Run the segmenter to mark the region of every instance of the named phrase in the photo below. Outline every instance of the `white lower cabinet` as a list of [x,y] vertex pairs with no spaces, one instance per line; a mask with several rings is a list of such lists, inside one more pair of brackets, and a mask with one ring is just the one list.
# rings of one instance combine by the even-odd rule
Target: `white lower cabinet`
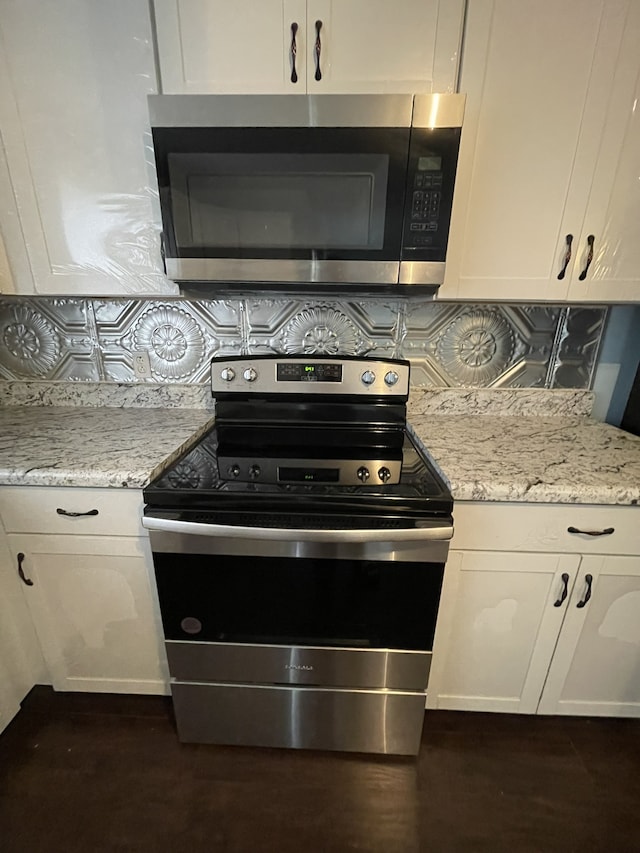
[[538,709],[539,713],[558,714],[640,717],[640,559],[616,556],[597,557],[589,556],[583,558]]
[[126,693],[165,693],[168,678],[161,636],[154,611],[149,574],[150,559],[148,541],[142,538],[82,536],[30,535],[9,535],[9,544],[14,554],[24,554],[21,564],[26,579],[32,582],[24,591],[53,686],[57,690]]
[[21,702],[34,684],[47,680],[46,668],[40,652],[40,648],[28,610],[24,602],[16,569],[12,562],[6,538],[0,524],[0,733],[4,730],[18,712]]
[[[640,558],[636,555],[638,508],[493,504],[458,504],[454,510],[457,531],[447,565],[436,632],[427,701],[427,708],[533,713],[640,717]],[[514,550],[492,550],[508,545]],[[620,554],[600,553],[607,548]]]
[[128,489],[86,488],[4,487],[0,489],[0,514],[4,524],[10,573],[1,581],[0,601],[10,585],[14,585],[33,633],[34,627],[46,666],[42,674],[29,684],[49,682],[56,690],[168,694],[168,673],[149,541],[141,522],[143,504],[141,491]]
[[435,644],[427,707],[466,710],[535,713],[565,613],[567,599],[561,601],[566,588],[568,597],[575,581],[579,559],[574,555],[452,551],[448,559]]

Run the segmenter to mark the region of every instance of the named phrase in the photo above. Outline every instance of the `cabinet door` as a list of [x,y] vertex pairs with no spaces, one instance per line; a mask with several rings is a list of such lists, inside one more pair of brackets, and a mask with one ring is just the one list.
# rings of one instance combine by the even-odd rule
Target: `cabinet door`
[[46,671],[30,615],[24,601],[17,572],[17,564],[13,561],[3,532],[0,525],[0,732],[4,729],[19,710],[20,703],[34,684],[46,682]]
[[[444,2],[436,0],[398,0],[394,4],[383,0],[307,0],[307,89],[308,93],[423,93],[456,91],[458,65],[464,6],[463,0]],[[318,59],[315,47],[318,37],[317,23],[320,23],[320,79],[318,79]]]
[[435,638],[433,660],[427,695],[427,707],[443,709],[535,713],[554,648],[565,615],[568,598],[576,576],[579,557],[568,555],[485,552],[453,552],[448,559]]
[[8,539],[13,553],[24,552],[23,571],[33,585],[25,588],[25,594],[54,688],[60,690],[135,693],[167,693],[167,673],[162,637],[150,584],[151,557],[147,540],[140,538],[76,536],[32,536],[10,535]]
[[636,557],[583,557],[539,708],[539,713],[640,717],[640,563]]
[[0,146],[7,158],[0,157],[0,225],[17,293],[102,295],[107,294],[149,294],[175,291],[162,272],[159,247],[160,219],[156,204],[146,96],[156,90],[152,34],[147,3],[121,3],[115,13],[111,4],[95,0],[59,0],[52,4],[31,0],[4,0],[0,16]]
[[572,268],[559,280],[566,253],[566,235],[571,235],[575,260],[613,79],[629,0],[520,0],[469,0],[460,88],[467,98],[445,279],[439,298],[554,300],[566,298]]
[[[570,299],[578,301],[640,301],[640,243],[639,234],[640,212],[640,115],[640,4],[634,2],[629,11],[615,79],[609,97],[604,130],[596,164],[584,224],[575,257],[569,295]],[[589,241],[593,236],[593,258],[588,268]]]
[[[232,3],[215,0],[154,0],[162,92],[167,93],[275,94],[282,93],[305,93],[306,85],[305,40],[306,0],[238,0]],[[297,83],[292,81],[292,23],[298,23],[296,38],[296,63]]]

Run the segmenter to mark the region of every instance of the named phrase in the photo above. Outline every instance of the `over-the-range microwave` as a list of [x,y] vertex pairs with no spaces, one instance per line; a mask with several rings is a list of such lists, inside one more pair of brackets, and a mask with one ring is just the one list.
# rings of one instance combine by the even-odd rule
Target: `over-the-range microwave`
[[377,285],[404,284],[430,285],[435,290],[443,278],[465,97],[459,94],[427,95],[222,96],[210,95],[158,95],[149,99],[164,234],[163,241],[167,276],[178,282],[223,282],[356,284]]

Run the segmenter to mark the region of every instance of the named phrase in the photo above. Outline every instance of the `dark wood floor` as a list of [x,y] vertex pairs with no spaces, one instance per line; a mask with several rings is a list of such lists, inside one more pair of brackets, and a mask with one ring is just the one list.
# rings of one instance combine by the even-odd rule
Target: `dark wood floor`
[[337,754],[179,744],[174,733],[169,701],[158,697],[125,697],[54,693],[48,688],[36,688],[0,740],[0,850],[4,853],[71,853],[134,851],[206,853],[345,853],[410,853],[414,851],[492,853],[538,853],[603,851],[621,853],[640,851],[640,721],[544,718],[438,712],[426,714],[422,750],[417,760]]

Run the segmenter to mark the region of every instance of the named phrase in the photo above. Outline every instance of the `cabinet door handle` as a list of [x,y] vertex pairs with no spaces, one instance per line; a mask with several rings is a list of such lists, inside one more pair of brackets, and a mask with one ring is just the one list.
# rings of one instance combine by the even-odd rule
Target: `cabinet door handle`
[[572,526],[567,528],[567,532],[571,534],[582,534],[592,536],[599,536],[610,535],[615,532],[615,528],[611,527],[600,530],[582,530]]
[[588,254],[586,264],[584,270],[580,273],[579,278],[580,281],[584,281],[586,279],[587,273],[593,259],[594,242],[595,238],[594,235],[589,235],[587,239],[588,249]]
[[298,23],[294,21],[291,25],[291,32],[292,36],[290,52],[291,52],[292,70],[290,79],[292,83],[298,83],[298,76],[296,70],[296,61],[297,53],[296,36],[298,29]]
[[33,586],[33,581],[29,578],[26,577],[23,569],[22,564],[25,558],[25,554],[21,552],[17,554],[18,573],[20,578],[26,586]]
[[57,514],[69,517],[95,516],[99,514],[99,509],[94,509],[84,512],[78,512],[68,511],[62,508],[57,508],[56,510]]
[[315,75],[315,80],[319,82],[322,78],[322,75],[320,66],[321,50],[321,39],[320,34],[323,24],[322,20],[316,20],[315,24],[316,34],[316,38],[314,48],[314,52],[316,68]]
[[572,256],[572,248],[573,234],[567,234],[565,239],[566,241],[566,251],[562,267],[560,271],[557,276],[558,280],[562,280],[565,276],[567,268]]
[[560,607],[567,597],[568,592],[568,588],[569,574],[564,572],[561,576],[563,583],[563,588],[560,597],[554,603],[554,607]]
[[585,576],[586,590],[583,598],[578,602],[576,606],[580,609],[584,608],[588,601],[590,600],[592,592],[592,584],[593,578],[591,574],[586,574]]

